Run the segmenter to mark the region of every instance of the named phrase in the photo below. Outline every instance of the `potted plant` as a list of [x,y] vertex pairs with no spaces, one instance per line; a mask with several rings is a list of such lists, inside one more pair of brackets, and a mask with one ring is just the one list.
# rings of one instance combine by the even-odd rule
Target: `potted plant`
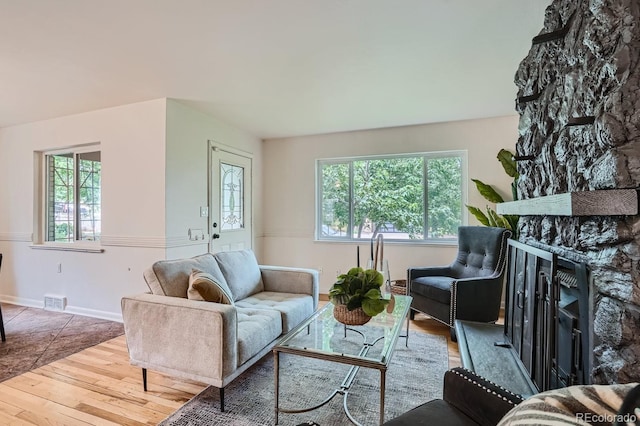
[[[486,226],[501,227],[511,230],[517,240],[518,232],[518,222],[519,216],[515,215],[499,215],[492,207],[486,206],[486,214],[478,207],[467,205],[466,206],[470,213],[473,214],[480,223]],[[517,201],[517,182],[519,175],[517,171],[516,157],[512,152],[502,148],[498,153],[497,157],[507,175],[513,178],[511,186],[513,199]],[[487,201],[494,203],[501,203],[505,201],[501,195],[496,191],[494,187],[477,179],[471,179],[475,184],[478,191]]]
[[384,279],[383,274],[374,269],[369,269],[365,270],[360,267],[353,267],[345,274],[339,275],[329,292],[330,301],[335,305],[334,310],[334,317],[341,322],[350,325],[361,325],[367,322],[374,316],[382,312],[389,301],[383,298],[380,289],[384,283]]

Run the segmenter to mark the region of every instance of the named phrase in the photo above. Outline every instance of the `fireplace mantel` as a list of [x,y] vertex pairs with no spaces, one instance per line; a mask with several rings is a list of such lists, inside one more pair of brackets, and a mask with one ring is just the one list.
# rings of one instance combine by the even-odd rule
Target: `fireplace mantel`
[[497,213],[503,215],[536,216],[540,215],[549,216],[600,216],[623,215],[638,215],[638,191],[634,189],[612,189],[610,190],[599,190],[565,193],[497,204]]

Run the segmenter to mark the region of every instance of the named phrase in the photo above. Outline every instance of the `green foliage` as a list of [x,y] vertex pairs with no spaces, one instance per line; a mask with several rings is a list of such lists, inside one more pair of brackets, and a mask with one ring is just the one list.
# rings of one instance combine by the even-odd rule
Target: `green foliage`
[[445,157],[427,159],[428,195],[428,214],[429,236],[433,238],[440,238],[457,234],[457,229],[462,221],[462,186],[461,159],[457,157]]
[[488,215],[490,226],[496,227],[500,227],[508,229],[511,229],[510,224],[500,215],[494,210],[489,208],[487,208]]
[[359,267],[353,267],[345,274],[339,275],[337,280],[330,289],[329,294],[330,300],[335,304],[346,304],[349,311],[361,307],[366,314],[372,317],[382,312],[389,301],[383,298],[380,289],[384,283],[384,277],[379,271],[372,269],[365,270]]
[[374,228],[370,230],[374,237],[387,224],[393,224],[397,230],[414,235],[423,233],[423,219],[422,158],[397,158],[395,159],[354,161],[353,197],[354,217],[354,225],[357,238],[361,238],[363,230],[369,223]]
[[[324,235],[349,235],[355,238],[369,238],[385,231],[390,224],[397,232],[409,234],[409,238],[421,238],[426,234],[433,238],[455,235],[462,218],[461,199],[461,160],[457,157],[430,158],[416,157],[400,157],[402,158],[357,160],[351,162],[323,164],[321,169],[322,179],[322,222]],[[424,229],[424,215],[425,203],[428,207],[428,229]],[[427,172],[427,200],[425,200],[424,181],[425,167]],[[352,191],[350,191],[350,166],[353,170]],[[353,217],[353,229],[348,229],[351,213]],[[353,214],[350,209],[350,198],[353,205]]]
[[513,230],[515,235],[516,231],[517,233],[519,216],[515,215],[504,215],[503,217],[509,224],[509,225],[508,229]]
[[76,155],[70,152],[46,156],[48,181],[46,197],[48,201],[47,208],[47,240],[54,241],[72,241],[76,238],[85,240],[99,237],[99,225],[101,210],[101,165],[99,152],[89,152]]
[[[512,215],[499,215],[495,210],[486,205],[486,213],[474,206],[466,205],[470,213],[482,224],[486,226],[499,227],[505,228],[511,230],[516,238],[518,229],[518,216]],[[501,164],[506,174],[514,179],[511,185],[513,198],[517,200],[516,183],[518,176],[514,154],[508,150],[502,149],[497,153],[497,158]],[[477,179],[472,179],[481,195],[488,201],[494,203],[500,203],[505,202],[503,198],[492,186]]]
[[67,241],[73,238],[73,226],[67,223],[55,224],[55,241]]
[[482,224],[486,226],[490,226],[489,222],[489,218],[478,208],[473,206],[467,205],[466,206],[468,210],[469,210],[471,214],[475,216],[478,221]]
[[481,181],[477,179],[470,179],[475,183],[478,190],[481,195],[487,200],[494,203],[499,203],[504,202],[503,197],[499,195],[491,185],[486,184]]
[[349,221],[349,166],[345,163],[339,163],[337,164],[327,164],[322,167],[322,178],[323,204],[322,208],[323,214],[323,224],[331,229],[335,229],[341,234],[346,232]]
[[511,178],[517,179],[519,175],[517,171],[517,167],[516,162],[514,156],[512,152],[505,149],[501,149],[498,154],[497,157],[504,169],[508,176],[513,177]]

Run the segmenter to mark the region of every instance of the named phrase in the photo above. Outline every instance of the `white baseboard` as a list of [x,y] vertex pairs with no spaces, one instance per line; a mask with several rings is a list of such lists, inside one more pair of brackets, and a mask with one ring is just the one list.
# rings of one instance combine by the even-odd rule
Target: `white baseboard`
[[[60,312],[85,316],[119,322],[123,322],[122,314],[79,307],[71,305],[67,305],[65,310]],[[37,300],[4,295],[0,297],[0,302],[18,305],[28,307],[44,309],[44,300]]]

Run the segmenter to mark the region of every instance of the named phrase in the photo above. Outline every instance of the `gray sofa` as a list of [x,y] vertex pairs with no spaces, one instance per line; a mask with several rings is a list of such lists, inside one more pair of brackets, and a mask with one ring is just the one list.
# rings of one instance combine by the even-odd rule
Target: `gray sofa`
[[[121,302],[126,338],[131,364],[142,368],[143,384],[147,390],[147,368],[177,377],[202,382],[220,388],[221,411],[224,411],[224,388],[243,372],[270,351],[280,336],[287,333],[315,311],[318,304],[318,274],[316,270],[258,265],[254,253],[248,250],[208,254],[186,259],[158,261],[143,274],[151,292],[123,298]],[[234,299],[228,304],[191,299],[190,276],[194,271],[202,271],[214,277],[216,282],[226,284]]]

